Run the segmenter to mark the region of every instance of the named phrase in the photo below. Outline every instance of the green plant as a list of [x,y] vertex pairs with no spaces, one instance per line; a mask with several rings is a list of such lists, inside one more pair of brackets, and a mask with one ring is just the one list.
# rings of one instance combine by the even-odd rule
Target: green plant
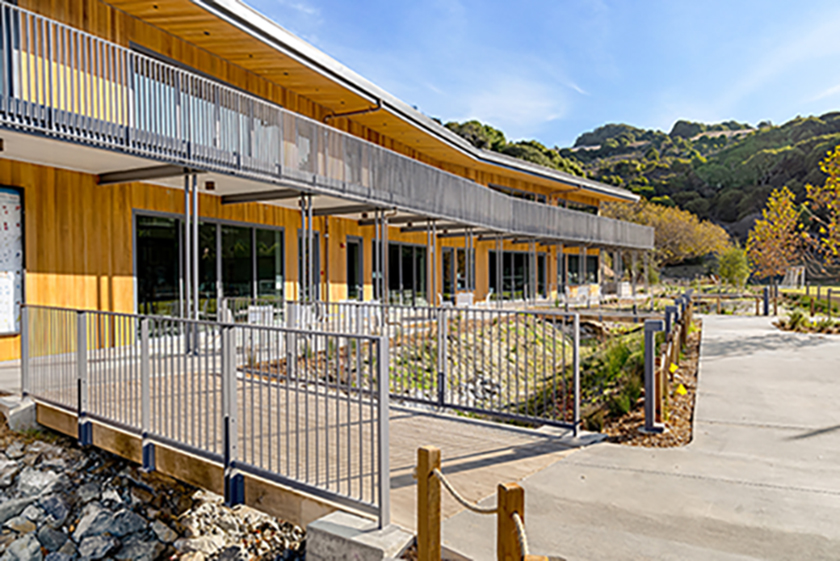
[[749,276],[749,266],[747,254],[745,250],[737,246],[733,246],[721,254],[718,260],[718,271],[721,279],[729,285],[738,288],[743,288]]

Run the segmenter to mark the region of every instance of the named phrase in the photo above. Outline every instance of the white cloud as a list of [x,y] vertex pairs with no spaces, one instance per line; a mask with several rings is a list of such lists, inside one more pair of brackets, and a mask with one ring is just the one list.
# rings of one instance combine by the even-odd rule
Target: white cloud
[[809,103],[814,102],[840,94],[840,84],[837,84],[820,92],[812,97],[805,101]]
[[[501,129],[512,139],[530,137],[546,123],[563,117],[567,113],[568,102],[559,90],[551,85],[523,77],[516,77],[506,73],[498,79],[482,83],[473,83],[470,90],[461,92],[462,102],[456,105],[464,108],[459,120],[477,119]],[[453,91],[453,97],[457,97],[457,93]]]

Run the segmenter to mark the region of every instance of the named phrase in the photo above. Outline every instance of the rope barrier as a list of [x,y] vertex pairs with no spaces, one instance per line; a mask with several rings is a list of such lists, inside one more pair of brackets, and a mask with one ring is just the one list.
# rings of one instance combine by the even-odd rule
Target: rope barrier
[[478,514],[496,514],[498,511],[498,506],[490,507],[482,507],[468,501],[464,498],[456,491],[438,468],[435,468],[432,473],[436,476],[451,495],[464,507]]
[[515,512],[511,515],[515,524],[517,532],[517,538],[519,543],[520,551],[522,554],[523,558],[530,555],[525,530],[524,524],[518,512]]

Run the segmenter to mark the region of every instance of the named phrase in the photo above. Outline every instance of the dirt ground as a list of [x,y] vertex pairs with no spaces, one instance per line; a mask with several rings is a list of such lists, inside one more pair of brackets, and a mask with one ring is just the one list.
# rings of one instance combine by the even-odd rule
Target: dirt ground
[[[665,424],[666,429],[664,433],[655,435],[641,433],[639,429],[644,426],[644,411],[643,398],[639,400],[634,410],[620,418],[606,420],[603,432],[608,435],[608,441],[631,446],[658,447],[673,447],[687,445],[692,439],[692,428],[698,378],[699,349],[702,331],[702,322],[698,318],[695,322],[696,329],[689,335],[688,345],[678,369],[671,377],[666,409],[667,417]],[[685,389],[685,394],[677,390],[681,384]]]

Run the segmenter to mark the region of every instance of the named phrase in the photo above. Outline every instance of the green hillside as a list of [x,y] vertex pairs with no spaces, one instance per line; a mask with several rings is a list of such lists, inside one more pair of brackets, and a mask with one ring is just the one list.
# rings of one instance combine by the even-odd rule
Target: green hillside
[[762,208],[769,194],[774,188],[786,185],[802,200],[806,183],[823,183],[824,176],[817,165],[828,151],[840,143],[840,112],[833,112],[817,117],[799,117],[779,126],[764,122],[755,127],[734,121],[712,124],[677,121],[670,132],[640,129],[626,124],[608,124],[580,135],[572,148],[548,148],[535,141],[507,142],[502,132],[476,121],[464,123],[447,123],[447,127],[466,138],[475,145],[625,188],[661,204],[675,205],[723,225],[743,237],[745,222]]

